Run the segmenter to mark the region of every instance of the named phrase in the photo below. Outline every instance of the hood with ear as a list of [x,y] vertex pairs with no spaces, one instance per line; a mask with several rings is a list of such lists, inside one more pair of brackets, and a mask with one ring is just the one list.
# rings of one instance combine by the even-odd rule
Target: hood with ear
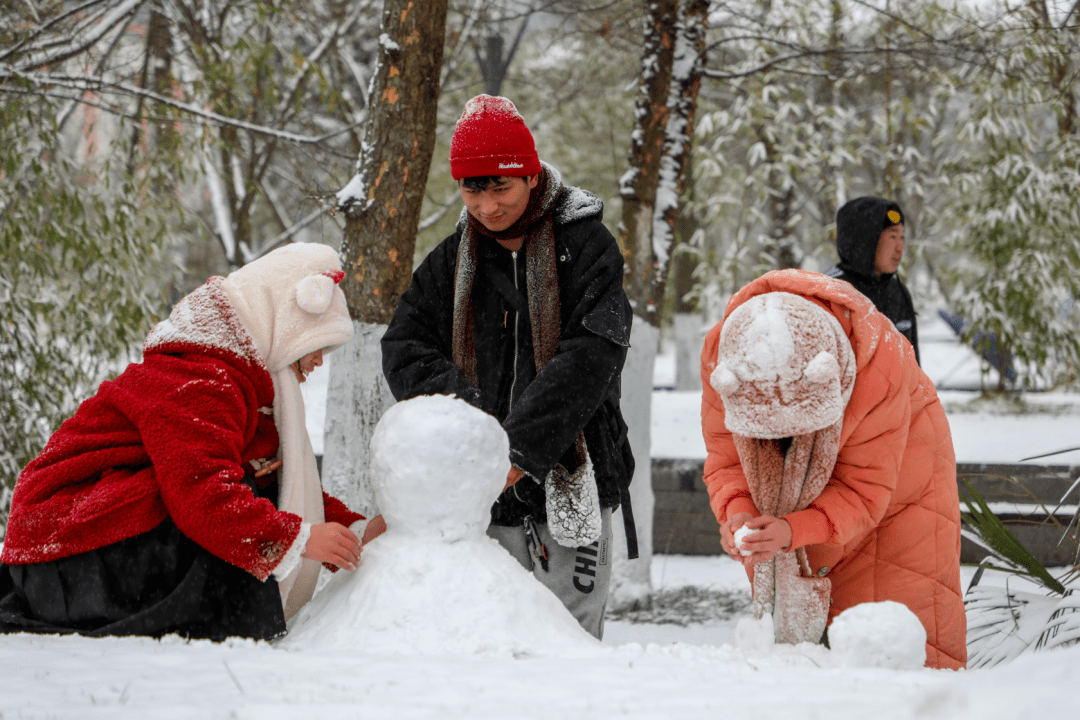
[[809,434],[840,422],[854,385],[856,364],[850,341],[840,324],[831,314],[807,299],[785,292],[771,292],[750,299],[733,311],[724,323],[718,350],[717,363],[709,381],[724,403],[727,427],[733,433],[751,438],[774,439]]
[[220,284],[252,339],[269,372],[273,374],[308,354],[320,349],[334,350],[351,339],[353,330],[344,295],[337,284],[343,277],[337,253],[327,246],[314,243],[296,243],[281,247],[231,273]]

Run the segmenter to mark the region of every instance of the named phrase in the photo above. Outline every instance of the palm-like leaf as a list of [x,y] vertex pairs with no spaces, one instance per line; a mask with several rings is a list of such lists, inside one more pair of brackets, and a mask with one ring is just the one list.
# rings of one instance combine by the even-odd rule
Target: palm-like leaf
[[962,513],[962,518],[975,535],[965,534],[971,539],[990,551],[997,559],[1005,563],[1005,567],[988,564],[980,564],[980,568],[991,568],[1019,574],[1031,578],[1054,593],[1061,594],[1065,593],[1065,587],[1047,571],[1045,567],[1030,553],[991,510],[985,501],[967,480],[963,480],[969,496],[963,499],[968,508],[968,513]]

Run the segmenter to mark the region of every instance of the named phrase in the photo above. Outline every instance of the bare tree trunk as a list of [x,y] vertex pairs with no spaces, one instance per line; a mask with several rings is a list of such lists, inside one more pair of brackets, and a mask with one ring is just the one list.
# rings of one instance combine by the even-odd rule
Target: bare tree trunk
[[[161,12],[156,2],[151,9],[146,38],[146,50],[140,79],[141,85],[163,96],[168,94],[172,63],[171,32],[168,19]],[[129,172],[133,172],[136,149],[144,139],[144,132],[147,147],[155,149],[174,150],[179,140],[178,134],[171,123],[165,122],[149,123],[146,129],[139,123],[134,123],[129,151],[128,168]],[[140,97],[135,114],[137,118],[142,117],[145,100]]]
[[435,142],[436,112],[444,44],[447,0],[385,0],[378,70],[372,86],[370,109],[355,178],[338,196],[346,217],[342,264],[347,276],[342,285],[354,323],[355,335],[349,345],[331,358],[324,457],[324,485],[360,512],[373,513],[368,464],[368,444],[376,422],[393,401],[381,371],[380,341],[400,296],[408,287],[423,196]]
[[652,521],[654,502],[650,469],[651,381],[666,284],[674,242],[674,229],[679,217],[679,200],[690,146],[693,118],[703,65],[704,38],[709,2],[705,0],[657,0],[647,3],[648,20],[636,108],[636,124],[629,153],[629,168],[621,182],[623,210],[620,233],[627,265],[626,287],[635,315],[633,342],[624,373],[624,406],[637,466],[630,493],[637,525],[640,559],[627,561],[624,543],[617,542],[611,597],[614,608],[648,604],[651,591]]
[[[696,301],[688,299],[694,288],[695,281],[694,274],[700,263],[699,255],[687,252],[678,252],[674,254],[670,280],[674,296],[673,336],[675,352],[675,391],[701,391],[700,366],[700,355],[704,338],[703,318]],[[699,227],[697,220],[692,214],[680,214],[678,225],[678,242],[688,242]],[[688,177],[685,182],[687,199],[694,200],[693,179]]]
[[510,47],[504,54],[505,42],[503,36],[496,31],[491,32],[483,38],[484,53],[481,53],[479,38],[475,47],[475,55],[483,78],[485,95],[497,96],[501,95],[501,88],[532,14],[534,10],[530,8],[520,23]]

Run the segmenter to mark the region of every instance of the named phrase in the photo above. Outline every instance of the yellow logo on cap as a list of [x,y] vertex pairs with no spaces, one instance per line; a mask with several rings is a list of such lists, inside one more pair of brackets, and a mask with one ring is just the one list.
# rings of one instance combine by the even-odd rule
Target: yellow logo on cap
[[887,211],[887,216],[890,221],[895,224],[900,223],[901,219],[900,213],[894,210]]

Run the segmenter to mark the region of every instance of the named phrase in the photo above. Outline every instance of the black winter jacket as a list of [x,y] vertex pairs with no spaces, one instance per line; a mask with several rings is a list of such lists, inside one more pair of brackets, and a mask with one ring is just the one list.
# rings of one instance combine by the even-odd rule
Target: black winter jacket
[[557,353],[538,375],[535,369],[526,286],[524,248],[513,254],[488,238],[480,238],[473,299],[478,385],[471,384],[451,359],[455,270],[464,224],[434,249],[415,271],[382,340],[383,372],[397,401],[425,394],[453,394],[499,419],[508,434],[512,463],[530,475],[502,494],[491,511],[494,525],[518,525],[530,514],[538,523],[546,521],[543,480],[557,463],[574,470],[573,441],[583,431],[593,465],[602,507],[615,507],[628,498],[627,489],[635,467],[620,406],[620,377],[629,342],[632,313],[622,285],[623,261],[617,243],[602,223],[602,201],[585,191],[568,186],[553,211],[562,328]]
[[910,293],[895,273],[879,275],[875,274],[875,257],[886,214],[891,209],[900,210],[895,202],[878,198],[860,198],[866,202],[860,203],[847,222],[837,224],[837,248],[840,262],[825,273],[829,276],[847,281],[871,300],[876,308],[893,322],[899,332],[909,340],[914,349],[918,363],[919,355],[916,315]]

